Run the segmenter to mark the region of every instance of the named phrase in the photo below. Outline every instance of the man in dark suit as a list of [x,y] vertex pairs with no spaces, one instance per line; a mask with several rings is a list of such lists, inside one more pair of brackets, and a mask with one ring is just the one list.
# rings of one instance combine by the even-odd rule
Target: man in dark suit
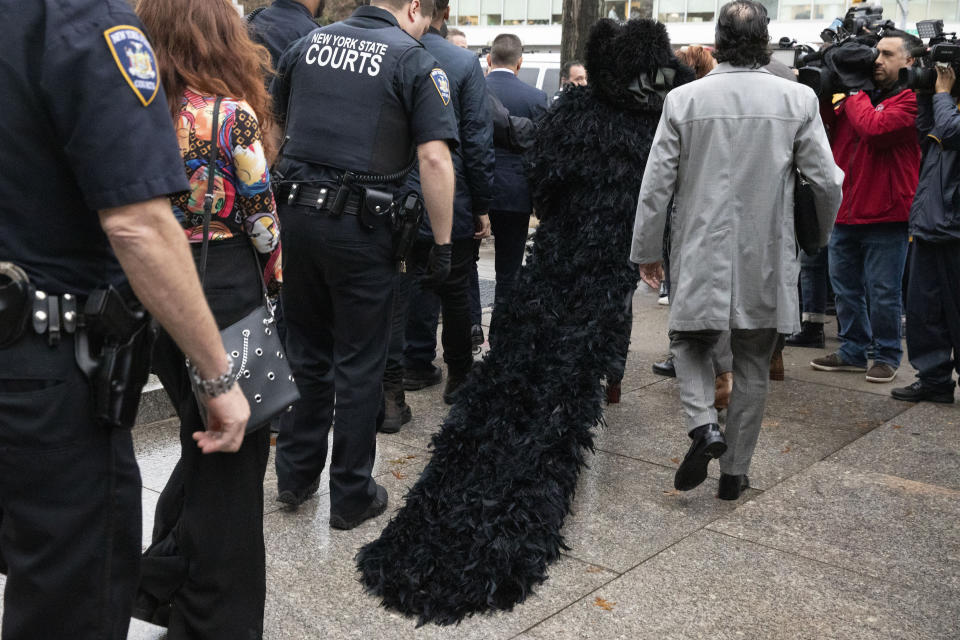
[[[521,155],[497,144],[493,202],[490,208],[490,222],[495,239],[496,305],[504,300],[512,288],[514,279],[523,259],[532,204]],[[494,41],[487,59],[489,71],[486,80],[489,89],[509,111],[510,115],[536,120],[546,112],[549,102],[545,93],[524,83],[516,75],[522,64],[522,43],[514,34],[500,34]]]

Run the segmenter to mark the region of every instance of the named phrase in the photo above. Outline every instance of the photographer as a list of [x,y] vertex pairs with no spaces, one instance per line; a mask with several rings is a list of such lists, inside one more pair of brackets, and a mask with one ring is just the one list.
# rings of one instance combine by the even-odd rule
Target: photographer
[[956,356],[960,348],[960,214],[960,201],[956,195],[960,182],[960,120],[955,93],[956,75],[952,66],[937,66],[936,94],[918,93],[917,127],[924,147],[924,157],[919,184],[910,213],[910,232],[913,238],[913,247],[910,256],[910,275],[907,287],[907,345],[910,362],[918,370],[917,381],[907,387],[892,389],[892,398],[908,401],[954,402],[954,384],[951,371],[958,365]]
[[[842,343],[839,351],[811,361],[811,366],[816,370],[865,372],[869,382],[888,382],[894,380],[902,355],[900,328],[901,308],[901,280],[907,252],[907,222],[910,207],[917,185],[921,157],[915,127],[917,108],[915,95],[898,81],[899,70],[915,63],[910,51],[923,43],[917,37],[888,28],[875,47],[880,53],[874,63],[873,91],[852,91],[832,108],[829,95],[822,96],[821,112],[828,127],[835,160],[844,172],[843,200],[829,244],[829,266],[831,281],[837,297],[837,314]],[[867,369],[867,350],[873,342],[875,350],[874,365]]]

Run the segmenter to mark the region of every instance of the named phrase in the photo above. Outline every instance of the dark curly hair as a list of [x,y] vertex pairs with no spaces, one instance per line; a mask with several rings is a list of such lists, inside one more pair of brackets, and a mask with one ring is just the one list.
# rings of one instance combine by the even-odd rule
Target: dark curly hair
[[734,0],[724,5],[720,10],[715,32],[715,42],[716,48],[714,55],[718,62],[727,62],[734,66],[758,68],[769,64],[771,56],[768,49],[769,37],[767,25],[769,21],[766,9],[761,3],[750,0]]

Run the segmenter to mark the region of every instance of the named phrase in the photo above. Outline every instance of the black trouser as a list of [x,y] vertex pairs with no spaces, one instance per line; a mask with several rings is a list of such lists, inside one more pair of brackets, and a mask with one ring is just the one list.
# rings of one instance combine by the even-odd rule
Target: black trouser
[[126,639],[137,578],[141,536],[141,483],[129,430],[104,428],[91,418],[90,385],[75,363],[73,338],[65,335],[57,348],[48,347],[46,338],[29,333],[15,345],[0,352],[0,549],[7,569],[2,628],[3,640],[74,639]]
[[388,351],[383,379],[385,386],[399,387],[402,383],[404,370],[403,356],[405,345],[405,335],[408,317],[412,276],[410,272],[412,266],[408,259],[408,272],[397,272],[394,277],[394,296],[391,314],[391,330]]
[[438,291],[424,290],[415,280],[426,272],[432,242],[416,242],[411,255],[414,280],[411,293],[406,331],[406,347],[404,351],[404,363],[407,369],[422,369],[430,367],[436,356],[436,337],[439,311],[442,307],[443,317],[442,343],[444,361],[453,375],[464,375],[471,367],[473,363],[469,301],[470,272],[473,264],[474,239],[469,238],[452,241],[451,273]]
[[[167,333],[162,331],[154,348],[153,369],[162,382],[180,419],[181,456],[158,501],[151,545],[143,555],[140,589],[163,603],[173,603],[167,637],[171,640],[194,638],[231,640],[262,637],[265,594],[265,556],[263,534],[263,483],[270,447],[269,429],[262,428],[247,435],[238,453],[202,454],[191,435],[203,427],[182,353]],[[210,243],[205,286],[206,298],[221,329],[241,319],[263,301],[257,265],[247,237]],[[192,246],[196,257],[199,245]]]
[[307,207],[281,205],[282,239],[284,250],[284,284],[282,299],[287,327],[287,350],[301,396],[291,426],[283,422],[277,443],[276,462],[279,490],[301,493],[319,476],[325,464],[328,434],[336,411],[330,479],[331,513],[350,519],[365,510],[375,497],[376,486],[371,476],[376,447],[376,420],[381,402],[381,386],[390,332],[394,274],[390,228],[383,226],[371,231],[361,226],[356,216],[334,217]]
[[953,390],[952,372],[956,369],[960,374],[960,243],[929,243],[915,237],[910,255],[910,277],[908,285],[906,315],[907,319],[906,336],[908,355],[911,364],[918,372],[917,376],[923,384],[937,390]]
[[470,317],[472,325],[480,325],[482,321],[482,311],[479,286],[478,264],[480,255],[481,240],[474,240],[474,247],[473,262],[470,267],[469,278],[469,286],[468,291],[469,295]]
[[512,288],[518,271],[522,264],[528,235],[530,212],[491,211],[489,215],[491,223],[491,230],[495,240],[495,267],[496,279],[495,304],[505,300]]

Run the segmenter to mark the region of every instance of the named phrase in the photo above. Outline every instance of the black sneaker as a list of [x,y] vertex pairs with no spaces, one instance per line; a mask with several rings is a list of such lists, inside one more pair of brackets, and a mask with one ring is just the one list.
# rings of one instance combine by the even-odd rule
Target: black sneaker
[[379,516],[385,511],[388,504],[388,495],[386,489],[377,483],[376,488],[376,496],[367,508],[357,516],[349,518],[336,514],[331,513],[329,521],[331,527],[342,530],[349,530],[358,526],[367,520]]
[[405,369],[404,374],[403,386],[404,390],[409,391],[419,390],[440,384],[442,380],[442,370],[434,365],[430,364],[429,368]]
[[898,400],[914,402],[922,402],[922,401],[947,404],[954,403],[954,390],[952,386],[949,390],[939,390],[929,386],[924,385],[922,381],[918,380],[908,386],[900,388],[895,388],[891,390],[891,397]]
[[785,344],[789,346],[811,348],[824,348],[825,344],[825,337],[822,323],[806,322],[802,322],[801,331],[789,336],[785,339]]
[[319,475],[316,480],[309,485],[303,492],[299,493],[292,490],[283,490],[278,493],[277,501],[294,508],[298,507],[318,492],[320,481]]

